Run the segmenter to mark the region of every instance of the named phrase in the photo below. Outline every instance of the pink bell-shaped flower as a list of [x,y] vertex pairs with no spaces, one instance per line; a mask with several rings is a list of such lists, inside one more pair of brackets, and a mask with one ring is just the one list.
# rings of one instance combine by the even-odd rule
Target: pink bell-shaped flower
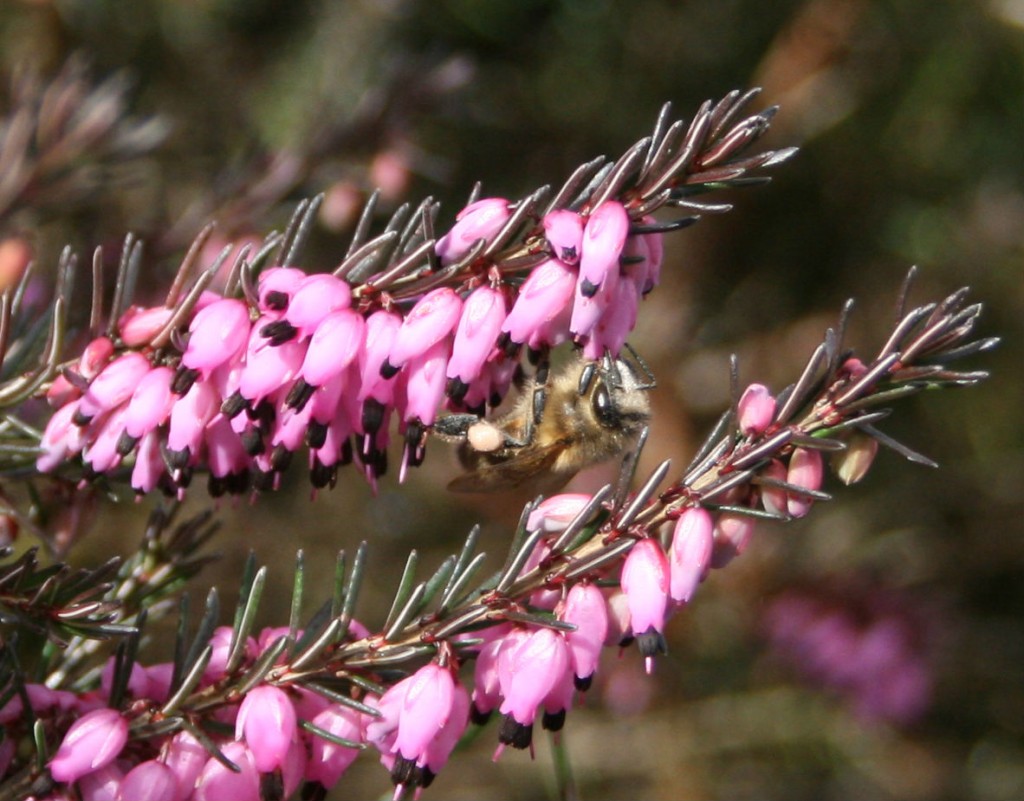
[[[351,303],[351,289],[345,281],[331,274],[317,274],[304,277],[298,285],[284,314],[284,321],[295,329],[291,334],[303,338],[310,337],[329,314],[349,307]],[[291,338],[283,333],[276,333],[271,334],[276,344],[282,340],[277,337]]]
[[606,351],[616,355],[620,352],[628,336],[634,329],[638,313],[639,295],[634,282],[627,280],[618,280],[614,295],[605,313],[601,317],[596,327],[592,329],[584,344],[584,357],[593,360],[600,360]]
[[41,472],[48,472],[57,468],[69,457],[81,451],[84,443],[83,429],[72,422],[77,410],[76,405],[67,405],[57,410],[48,421],[40,441],[41,452],[36,461],[36,468]]
[[132,440],[137,440],[166,421],[177,398],[171,390],[171,385],[174,378],[174,371],[165,365],[152,369],[140,379],[128,403],[127,410],[124,420],[124,432]]
[[541,529],[547,533],[555,533],[563,531],[592,498],[589,494],[577,493],[564,493],[546,498],[532,511],[527,520],[527,531],[536,531]]
[[251,327],[248,306],[244,301],[236,299],[221,299],[207,306],[195,314],[189,326],[190,336],[180,363],[185,367],[197,371],[203,379],[208,379],[213,370],[226,363],[240,357],[249,337]]
[[126,346],[134,348],[148,345],[172,317],[175,309],[164,306],[160,306],[145,308],[136,306],[132,306],[123,313],[118,322],[117,329],[121,340]]
[[242,742],[230,742],[221,747],[222,754],[240,769],[237,773],[227,767],[214,757],[209,757],[196,782],[195,789],[191,798],[196,801],[260,801],[260,779],[252,754]]
[[574,585],[567,595],[559,618],[576,626],[576,630],[564,634],[569,648],[571,666],[577,688],[583,690],[588,688],[596,671],[603,646],[609,630],[609,624],[607,604],[603,595],[597,587],[589,583],[579,583]]
[[458,324],[463,304],[458,295],[449,287],[442,287],[427,293],[421,298],[405,317],[394,339],[385,362],[381,368],[381,374],[385,377],[392,375],[408,362],[426,351],[448,336]]
[[[118,801],[121,797],[120,789],[124,776],[124,770],[115,762],[83,776],[77,783],[78,793],[82,801]],[[47,796],[43,801],[64,801],[73,797],[69,794],[63,795]]]
[[641,653],[644,657],[648,674],[653,669],[653,658],[656,653],[665,653],[666,647],[663,632],[668,607],[669,577],[669,563],[660,545],[655,539],[646,538],[638,541],[627,557],[623,565],[620,584],[627,598],[632,630]]
[[521,343],[532,341],[534,335],[543,330],[567,309],[571,309],[576,279],[575,271],[559,260],[552,258],[540,264],[532,270],[520,289],[518,296],[501,328],[508,335],[512,342]]
[[148,760],[134,767],[125,775],[120,784],[118,801],[175,801],[179,798],[177,779],[172,770],[160,761]]
[[755,521],[751,516],[735,513],[726,512],[719,515],[715,523],[714,540],[711,562],[711,567],[717,569],[722,568],[746,550],[753,535],[755,527]]
[[366,319],[365,347],[360,351],[358,361],[360,379],[358,397],[360,403],[370,397],[384,405],[391,403],[395,387],[394,377],[385,379],[380,373],[381,366],[386,360],[396,336],[402,325],[402,318],[393,312],[377,311]]
[[576,212],[566,209],[557,209],[545,215],[542,221],[546,238],[552,249],[556,258],[568,265],[574,265],[579,261],[582,248],[584,225],[584,218]]
[[253,757],[253,764],[259,773],[271,772],[283,765],[291,742],[297,731],[297,722],[294,707],[287,694],[279,688],[267,684],[252,688],[241,703],[235,725],[235,739],[244,739]]
[[166,472],[166,467],[161,450],[161,440],[160,433],[154,429],[144,436],[137,445],[135,459],[131,477],[131,487],[142,496],[156,487],[159,480]]
[[617,294],[619,279],[619,270],[612,270],[605,274],[600,284],[596,285],[591,292],[581,275],[575,286],[569,329],[571,333],[578,337],[586,336],[592,332],[607,312]]
[[499,198],[483,198],[465,207],[457,215],[456,222],[448,232],[437,241],[435,250],[443,265],[451,264],[466,255],[477,240],[489,240],[500,231],[511,215],[507,199]]
[[[765,510],[784,518],[788,518],[788,494],[785,490],[766,481],[759,488],[760,497]],[[787,468],[777,459],[773,459],[761,469],[762,478],[785,482],[787,477]]]
[[619,270],[619,262],[629,230],[630,219],[625,208],[619,201],[609,200],[600,205],[588,216],[584,229],[582,243],[582,251],[579,264],[579,293],[584,297],[593,297],[599,287],[610,277],[617,277]]
[[174,801],[183,801],[190,796],[198,778],[210,755],[199,741],[188,731],[179,731],[162,747],[161,760],[173,772],[179,789]]
[[111,763],[121,752],[128,739],[128,723],[117,710],[103,707],[84,714],[71,725],[49,766],[51,775],[57,782],[70,783]]
[[669,554],[670,584],[669,594],[671,599],[678,603],[686,603],[690,601],[697,587],[709,569],[714,540],[714,522],[709,512],[701,507],[689,507],[680,515],[675,525]]
[[[328,789],[332,788],[361,752],[356,748],[348,748],[315,735],[310,735],[310,757],[306,771],[306,779],[317,782]],[[357,743],[363,739],[364,733],[360,715],[350,708],[337,704],[330,704],[310,720],[313,724],[337,737]]]
[[108,363],[90,385],[83,397],[78,401],[75,422],[79,425],[84,425],[97,415],[113,409],[129,399],[140,381],[152,368],[147,358],[138,352],[128,352]]
[[433,777],[443,768],[466,729],[469,721],[470,703],[468,692],[461,684],[454,684],[451,708],[447,720],[434,738],[427,746],[424,756],[428,774],[422,786],[429,784]]
[[532,726],[538,710],[544,700],[562,679],[569,668],[569,650],[562,635],[548,628],[541,628],[532,632],[509,652],[508,656],[499,660],[499,679],[504,699],[499,709],[506,717],[499,734],[500,742],[518,748],[528,748],[532,742]]
[[458,380],[465,388],[479,376],[484,365],[495,346],[496,339],[506,318],[506,307],[503,293],[488,286],[482,286],[474,290],[465,301],[455,334],[451,357],[446,374],[448,378]]
[[349,309],[344,309],[332,313],[323,320],[311,337],[299,375],[306,384],[312,387],[319,387],[342,372],[357,356],[363,344],[365,324],[363,316]]
[[77,365],[79,375],[88,381],[92,381],[108,363],[114,351],[114,345],[108,337],[103,336],[91,340],[84,348]]
[[398,734],[393,748],[396,753],[413,762],[425,761],[425,753],[428,746],[438,735],[446,723],[452,711],[455,683],[450,669],[430,662],[408,678],[409,684],[403,696],[398,723]]
[[307,274],[301,270],[295,268],[279,267],[270,267],[260,273],[258,280],[258,307],[263,311],[283,312],[287,309],[292,297]]
[[401,410],[403,421],[418,420],[428,427],[433,423],[444,395],[445,383],[445,372],[450,351],[450,343],[445,339],[433,344],[430,348],[418,355],[407,364],[407,379],[405,383],[405,400]]
[[192,458],[197,455],[202,444],[205,427],[218,411],[221,399],[210,382],[201,380],[194,383],[189,391],[175,403],[171,410],[167,441],[167,448],[172,466],[179,468],[186,466]]

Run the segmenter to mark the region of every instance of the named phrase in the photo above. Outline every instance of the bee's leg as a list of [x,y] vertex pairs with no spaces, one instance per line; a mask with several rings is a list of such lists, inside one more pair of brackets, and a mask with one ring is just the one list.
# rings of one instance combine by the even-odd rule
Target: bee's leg
[[448,441],[457,441],[464,440],[470,427],[480,422],[481,418],[472,414],[452,414],[440,418],[432,425],[432,433],[442,439]]

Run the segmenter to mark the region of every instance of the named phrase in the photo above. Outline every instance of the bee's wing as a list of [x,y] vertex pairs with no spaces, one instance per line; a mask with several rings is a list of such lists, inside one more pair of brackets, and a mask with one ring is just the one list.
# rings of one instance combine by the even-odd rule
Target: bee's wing
[[552,475],[551,470],[566,446],[561,442],[556,442],[544,447],[525,447],[507,458],[500,461],[482,463],[474,469],[453,479],[448,485],[449,490],[459,492],[489,492],[510,489],[526,484],[544,483],[544,476],[550,476],[557,484],[564,483],[565,477]]

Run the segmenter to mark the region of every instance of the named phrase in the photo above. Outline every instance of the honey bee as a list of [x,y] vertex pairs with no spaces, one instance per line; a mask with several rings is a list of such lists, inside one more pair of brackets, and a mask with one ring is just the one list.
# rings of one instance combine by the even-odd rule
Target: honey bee
[[581,469],[618,456],[634,443],[649,420],[650,409],[647,391],[655,385],[645,365],[636,358],[647,379],[642,379],[628,362],[607,356],[599,363],[579,357],[547,381],[537,378],[530,381],[510,412],[492,422],[469,414],[455,414],[439,419],[434,426],[434,434],[445,440],[459,442],[458,457],[467,472],[451,481],[447,488],[460,492],[489,492],[520,488],[546,493],[559,489]]

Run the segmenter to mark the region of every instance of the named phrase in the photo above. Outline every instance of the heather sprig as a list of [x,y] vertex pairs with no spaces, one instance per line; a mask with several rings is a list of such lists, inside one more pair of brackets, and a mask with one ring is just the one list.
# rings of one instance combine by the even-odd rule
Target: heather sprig
[[[111,309],[104,315],[95,291],[90,342],[77,362],[64,363],[46,394],[56,410],[41,438],[40,472],[54,471],[80,456],[86,479],[112,475],[132,461],[131,485],[141,494],[158,487],[181,495],[196,470],[207,472],[212,495],[275,488],[298,450],[306,447],[311,481],[316,489],[334,484],[338,467],[353,461],[372,485],[386,472],[392,418],[403,440],[400,476],[423,461],[429,432],[441,407],[484,415],[506,397],[525,350],[536,360],[564,341],[574,341],[589,359],[618,353],[636,322],[640,300],[659,283],[664,234],[731,207],[702,201],[703,192],[766,182],[758,172],[787,160],[796,149],[750,153],[751,146],[767,130],[774,108],[741,118],[756,90],[705,103],[690,122],[673,121],[666,104],[653,131],[613,163],[600,158],[581,166],[556,192],[545,186],[519,201],[473,196],[444,236],[434,236],[440,207],[432,199],[399,208],[379,235],[369,235],[376,202],[371,196],[343,260],[331,273],[307,273],[295,267],[322,198],[301,204],[283,236],[271,235],[260,248],[242,248],[228,268],[229,249],[193,279],[202,250],[213,230],[207,227],[192,246],[162,306],[143,308],[129,304],[140,255],[138,242],[127,240]],[[685,213],[665,222],[650,216],[663,207]],[[46,357],[44,379],[54,376],[55,358]]]
[[[304,623],[305,569],[302,553],[298,558],[288,622],[258,631],[255,624],[268,569],[248,560],[232,627],[218,627],[218,602],[212,593],[194,635],[183,617],[172,663],[148,665],[138,660],[139,632],[123,640],[99,695],[58,696],[41,685],[22,684],[8,693],[14,707],[4,707],[12,736],[27,736],[34,725],[55,754],[49,772],[57,781],[128,783],[130,766],[162,764],[201,800],[229,781],[237,798],[286,797],[306,781],[305,792],[320,798],[361,751],[374,746],[396,785],[396,797],[429,785],[469,724],[482,725],[498,710],[498,754],[504,747],[531,748],[535,723],[557,733],[599,669],[602,647],[625,648],[635,642],[649,669],[666,646],[665,619],[686,606],[710,570],[725,567],[749,546],[758,520],[792,521],[831,497],[823,490],[825,453],[845,483],[864,477],[874,452],[855,442],[876,441],[921,464],[929,461],[876,429],[892,402],[926,389],[971,385],[985,378],[985,372],[955,370],[949,363],[993,348],[994,338],[972,338],[980,310],[961,290],[943,300],[906,311],[901,300],[896,324],[877,355],[862,359],[842,343],[849,303],[837,330],[829,329],[797,381],[773,398],[759,387],[740,394],[687,469],[665,484],[672,465],[665,461],[634,491],[633,478],[638,452],[628,454],[619,482],[590,496],[575,494],[535,500],[525,507],[501,570],[483,577],[478,528],[471,531],[462,547],[422,580],[417,552],[410,554],[385,621],[371,630],[354,616],[370,563],[365,543],[351,557],[339,553],[333,592]],[[60,704],[87,714],[65,735]],[[148,596],[137,580],[122,583],[124,599]],[[39,782],[40,761],[21,766],[23,782]],[[51,674],[53,687],[70,680],[72,671]]]

